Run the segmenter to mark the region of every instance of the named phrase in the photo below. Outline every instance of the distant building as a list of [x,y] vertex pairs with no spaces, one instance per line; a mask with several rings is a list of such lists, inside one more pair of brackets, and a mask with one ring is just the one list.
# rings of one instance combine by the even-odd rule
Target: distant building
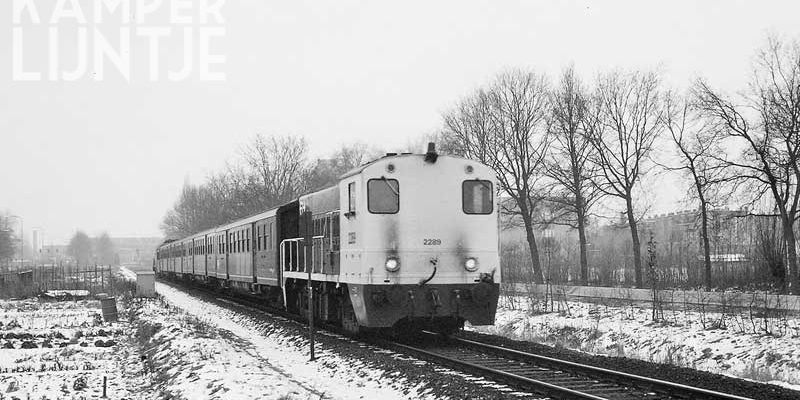
[[32,238],[31,247],[33,250],[34,255],[31,258],[35,260],[40,258],[40,253],[43,248],[44,236],[44,232],[39,228],[33,228],[32,231]]
[[118,264],[129,264],[148,265],[152,264],[153,255],[157,246],[163,242],[163,238],[154,237],[132,238],[119,238],[111,237],[118,260]]
[[[680,252],[688,254],[702,254],[703,244],[700,213],[696,210],[686,210],[657,215],[642,220],[639,226],[640,234],[642,243],[646,243],[651,232],[660,249],[669,254]],[[752,249],[752,218],[746,210],[715,209],[708,212],[708,232],[712,255],[748,254]]]
[[[151,265],[154,253],[156,248],[163,240],[162,238],[152,237],[145,237],[141,238],[129,237],[118,238],[112,237],[111,241],[114,248],[115,256],[115,265],[128,264]],[[51,245],[42,245],[40,255],[40,262],[45,263],[72,262],[72,257],[68,254],[68,245]]]
[[67,259],[68,255],[67,250],[68,246],[64,245],[55,245],[52,244],[48,245],[43,245],[39,254],[40,262],[48,264],[58,263]]

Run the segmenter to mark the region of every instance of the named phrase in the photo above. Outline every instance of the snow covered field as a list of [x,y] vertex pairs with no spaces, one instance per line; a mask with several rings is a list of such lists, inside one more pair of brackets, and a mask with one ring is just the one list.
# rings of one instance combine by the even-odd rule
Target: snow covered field
[[[702,313],[694,311],[664,311],[664,322],[652,322],[651,309],[634,306],[611,306],[591,303],[573,302],[562,303],[569,311],[542,313],[532,312],[526,299],[516,298],[513,310],[507,303],[499,308],[495,326],[468,328],[483,333],[501,335],[512,339],[532,341],[597,354],[627,357],[691,368],[767,383],[777,384],[800,391],[800,316],[786,316],[779,321],[745,317],[737,314]],[[763,325],[774,324],[771,334],[764,334]]]
[[36,400],[98,398],[102,395],[103,379],[107,378],[107,395],[111,398],[126,398],[134,392],[124,374],[124,353],[118,350],[125,345],[120,343],[127,325],[123,323],[102,324],[98,301],[39,302],[34,300],[0,302],[0,399]]
[[107,397],[114,399],[146,399],[163,398],[186,399],[397,399],[436,398],[393,376],[393,372],[366,367],[361,362],[342,358],[331,352],[318,348],[316,362],[308,361],[308,347],[304,340],[241,314],[197,299],[169,286],[157,284],[161,299],[131,299],[127,305],[128,318],[117,323],[102,324],[98,301],[89,301],[44,303],[34,300],[0,302],[0,400],[40,400],[101,398],[103,378],[107,378]]

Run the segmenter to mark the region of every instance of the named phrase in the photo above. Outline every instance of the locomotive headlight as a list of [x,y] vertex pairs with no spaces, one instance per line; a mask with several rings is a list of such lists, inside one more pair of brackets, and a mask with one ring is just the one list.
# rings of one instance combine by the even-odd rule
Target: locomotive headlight
[[476,271],[478,268],[477,258],[470,257],[465,260],[464,266],[467,271],[472,272]]
[[385,266],[386,270],[390,272],[396,272],[400,267],[399,260],[395,257],[388,257],[386,261]]

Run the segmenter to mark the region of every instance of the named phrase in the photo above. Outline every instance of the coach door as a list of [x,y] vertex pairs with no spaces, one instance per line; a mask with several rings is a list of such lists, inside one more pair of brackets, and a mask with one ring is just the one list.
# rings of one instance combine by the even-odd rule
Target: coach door
[[325,217],[324,242],[322,243],[325,256],[323,260],[324,266],[323,270],[325,274],[339,275],[340,241],[340,231],[339,210],[336,211],[328,212]]

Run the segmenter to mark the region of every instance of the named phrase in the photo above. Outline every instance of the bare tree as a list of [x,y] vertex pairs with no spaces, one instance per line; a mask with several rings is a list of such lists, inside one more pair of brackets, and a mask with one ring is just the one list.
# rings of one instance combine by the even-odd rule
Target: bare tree
[[311,189],[307,156],[307,145],[305,139],[291,136],[276,136],[264,137],[258,134],[250,144],[243,149],[241,159],[228,163],[224,171],[211,175],[204,184],[196,185],[186,182],[177,201],[164,217],[161,226],[167,237],[180,238],[227,222],[239,218],[258,213],[296,198],[301,194]]
[[0,215],[0,260],[2,260],[4,264],[8,264],[13,257],[16,250],[15,241],[10,221],[8,216]]
[[695,87],[697,102],[704,114],[724,126],[728,136],[745,149],[739,158],[728,164],[739,169],[737,175],[746,180],[754,203],[766,197],[782,222],[783,239],[786,243],[788,267],[788,292],[800,294],[800,283],[794,227],[797,219],[800,199],[800,167],[797,162],[800,157],[800,44],[797,40],[787,43],[775,38],[770,38],[767,45],[757,55],[754,67],[754,74],[748,91],[742,94],[745,105],[738,104],[716,91],[705,81],[697,80]]
[[725,152],[721,145],[723,132],[717,126],[701,116],[688,100],[670,94],[666,96],[664,117],[666,126],[679,160],[673,165],[663,165],[667,170],[679,172],[691,183],[688,192],[690,198],[697,201],[701,225],[700,230],[703,248],[704,264],[704,284],[709,289],[712,285],[711,249],[709,233],[709,210],[715,203],[727,199],[733,185],[721,185],[732,181],[732,169],[727,167]]
[[225,223],[238,218],[254,214],[274,206],[278,203],[274,195],[268,193],[266,188],[262,185],[259,176],[246,165],[235,161],[226,163],[226,168],[222,171],[209,177],[206,184],[210,191],[210,195],[214,202],[221,208],[216,210],[218,221],[214,225]]
[[75,259],[78,265],[87,265],[92,255],[92,244],[90,239],[87,234],[82,231],[77,231],[70,240],[67,251],[69,255]]
[[637,227],[637,218],[634,208],[634,193],[642,178],[648,171],[648,161],[655,140],[663,130],[662,111],[662,102],[659,77],[656,73],[633,72],[625,73],[617,71],[601,75],[598,79],[591,120],[586,133],[588,139],[595,151],[592,158],[599,171],[599,175],[595,182],[596,187],[605,195],[616,197],[624,201],[627,220],[630,229],[633,250],[635,281],[637,287],[643,287],[641,245]]
[[162,221],[161,228],[167,237],[172,238],[180,238],[211,227],[220,222],[217,213],[220,209],[229,204],[217,203],[220,200],[211,195],[210,189],[202,185],[199,186],[193,185],[187,181],[185,182],[180,195],[173,208],[169,210]]
[[361,142],[355,142],[355,143],[343,145],[332,154],[330,158],[323,159],[319,159],[309,168],[308,173],[309,190],[317,190],[334,185],[338,182],[339,177],[352,169],[381,156],[381,151],[374,147]]
[[590,209],[602,194],[592,183],[592,178],[597,172],[597,167],[589,161],[593,153],[593,147],[587,137],[586,131],[589,108],[589,97],[579,78],[575,74],[574,67],[569,67],[563,73],[558,85],[551,95],[552,110],[549,123],[551,143],[546,171],[547,176],[555,182],[550,201],[558,206],[552,222],[566,224],[578,231],[580,260],[580,282],[585,286],[588,282],[587,238],[586,227]]
[[96,238],[95,243],[95,249],[97,256],[98,260],[101,265],[112,265],[115,260],[115,249],[110,237],[107,232],[103,232],[100,236]]
[[534,231],[535,217],[539,203],[543,197],[539,190],[544,168],[547,145],[547,116],[549,112],[548,85],[546,77],[529,71],[515,70],[500,74],[489,87],[480,89],[471,96],[459,102],[454,109],[444,115],[444,135],[449,143],[448,148],[453,153],[478,160],[492,167],[496,173],[501,192],[508,196],[511,201],[501,201],[501,208],[504,213],[519,217],[522,221],[531,255],[534,281],[540,283],[544,281]]
[[260,193],[262,203],[270,206],[289,201],[308,190],[305,180],[301,179],[306,172],[307,167],[308,145],[305,138],[291,135],[265,137],[261,135],[256,135],[252,142],[243,151],[244,160],[258,179],[258,183],[263,189]]
[[354,143],[343,145],[336,151],[332,155],[331,159],[336,169],[344,173],[376,158],[381,155],[381,150],[375,147],[362,142],[354,142]]

